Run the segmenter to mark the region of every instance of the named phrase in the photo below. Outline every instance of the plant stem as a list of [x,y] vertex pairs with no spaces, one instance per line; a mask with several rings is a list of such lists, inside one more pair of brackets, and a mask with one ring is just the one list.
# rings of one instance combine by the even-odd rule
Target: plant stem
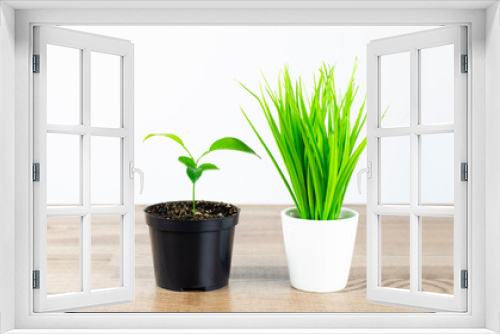
[[192,199],[193,213],[193,217],[194,219],[196,215],[196,211],[195,196],[195,182],[193,182],[192,195]]

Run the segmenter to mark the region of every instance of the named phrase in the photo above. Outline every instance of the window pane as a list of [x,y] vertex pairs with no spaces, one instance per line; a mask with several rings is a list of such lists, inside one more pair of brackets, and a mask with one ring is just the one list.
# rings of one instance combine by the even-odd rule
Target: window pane
[[381,204],[398,204],[409,205],[410,201],[410,136],[402,136],[400,137],[386,137],[380,139],[380,172]]
[[410,56],[409,52],[399,53],[380,57],[380,101],[381,115],[388,106],[389,108],[385,116],[381,121],[381,127],[401,127],[410,125]]
[[410,218],[407,216],[380,216],[381,232],[381,286],[385,287],[389,287],[409,290],[410,286]]
[[47,123],[52,124],[66,124],[71,125],[80,124],[81,96],[81,50],[53,45],[47,45]]
[[91,289],[94,290],[98,289],[120,287],[121,285],[121,279],[120,275],[121,269],[121,216],[96,216],[92,216],[91,236],[92,240],[91,249],[92,256],[91,263]]
[[80,205],[80,158],[81,136],[77,135],[59,134],[47,133],[47,169],[46,173],[47,177],[47,206],[53,206],[66,205],[73,206]]
[[421,66],[420,71],[420,88],[421,104],[420,108],[421,112],[421,124],[453,123],[454,119],[454,46],[450,45],[437,47],[420,50],[420,62]]
[[100,127],[119,128],[121,125],[121,57],[119,56],[100,53],[95,52],[91,52],[91,125],[95,127]]
[[47,294],[49,295],[76,292],[81,292],[80,275],[80,217],[49,217],[47,220]]
[[422,269],[422,280],[421,291],[450,294],[453,294],[454,282],[454,254],[453,250],[454,244],[454,219],[450,217],[421,217],[421,237],[422,257],[421,261]]
[[121,138],[92,136],[91,141],[91,201],[92,205],[121,205]]
[[421,137],[421,201],[422,205],[444,205],[449,206],[454,204],[454,133],[423,135]]

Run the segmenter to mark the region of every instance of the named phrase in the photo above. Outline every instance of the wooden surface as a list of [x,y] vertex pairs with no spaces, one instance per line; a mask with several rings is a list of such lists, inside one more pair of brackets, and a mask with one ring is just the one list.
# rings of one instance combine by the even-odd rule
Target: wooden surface
[[[349,206],[360,213],[360,218],[354,256],[348,284],[344,291],[322,294],[301,292],[290,286],[286,264],[281,228],[280,213],[282,206],[243,206],[240,222],[236,229],[231,276],[229,286],[212,292],[175,292],[156,287],[148,232],[141,206],[136,207],[136,291],[134,301],[127,304],[90,309],[84,312],[415,312],[417,310],[373,304],[366,299],[366,218],[364,206]],[[452,221],[442,218],[430,218],[424,222],[423,237],[423,290],[432,292],[451,293],[453,289],[452,251],[453,243],[451,232]],[[407,217],[387,216],[382,219],[383,242],[382,249],[382,285],[403,288],[409,287],[409,233]],[[116,233],[116,219],[102,217],[93,223],[93,260],[92,287],[110,287],[117,284],[119,275],[119,257]],[[75,234],[63,229],[57,234],[59,224],[52,224],[49,242],[49,286],[51,293],[70,292],[65,290],[68,282],[74,275],[74,261],[79,258],[65,246],[65,253],[59,252],[61,245],[78,244],[77,240],[68,240]],[[56,245],[51,250],[50,244]]]

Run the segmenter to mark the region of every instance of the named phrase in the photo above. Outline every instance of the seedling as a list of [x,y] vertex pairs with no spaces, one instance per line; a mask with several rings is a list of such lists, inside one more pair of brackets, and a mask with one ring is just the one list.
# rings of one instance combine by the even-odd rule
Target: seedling
[[211,153],[218,150],[229,150],[238,151],[254,155],[260,158],[251,148],[242,141],[236,138],[228,137],[222,138],[214,142],[207,151],[202,154],[199,158],[195,160],[192,154],[186,147],[181,139],[176,135],[169,133],[151,133],[144,138],[143,143],[150,137],[159,136],[169,138],[173,140],[181,146],[187,152],[189,156],[180,156],[177,160],[186,166],[186,173],[192,183],[192,199],[193,219],[196,215],[195,188],[197,182],[203,174],[203,172],[213,170],[220,170],[215,164],[207,163],[199,164],[201,159]]

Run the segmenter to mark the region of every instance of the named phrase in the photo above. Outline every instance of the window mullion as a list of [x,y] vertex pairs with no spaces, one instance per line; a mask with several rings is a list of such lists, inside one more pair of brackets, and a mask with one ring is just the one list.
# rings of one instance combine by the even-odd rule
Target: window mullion
[[[83,285],[83,293],[90,293],[91,287],[91,217],[90,213],[91,199],[91,177],[90,173],[91,167],[91,163],[90,159],[91,155],[91,134],[88,130],[82,137],[81,164],[82,204],[84,209],[89,211],[82,217],[81,242],[81,250],[80,254],[81,258],[81,281]],[[90,91],[90,68],[90,49],[84,49],[82,55],[82,87],[81,94],[82,116],[82,125],[90,130],[91,119],[90,121],[90,104],[91,100]]]
[[419,182],[420,176],[419,159],[420,155],[419,140],[419,136],[414,132],[418,124],[419,96],[419,57],[418,50],[414,48],[410,50],[410,141],[410,221],[410,291],[414,293],[418,292],[420,277],[420,260],[419,229],[419,218],[414,211],[419,203]]

